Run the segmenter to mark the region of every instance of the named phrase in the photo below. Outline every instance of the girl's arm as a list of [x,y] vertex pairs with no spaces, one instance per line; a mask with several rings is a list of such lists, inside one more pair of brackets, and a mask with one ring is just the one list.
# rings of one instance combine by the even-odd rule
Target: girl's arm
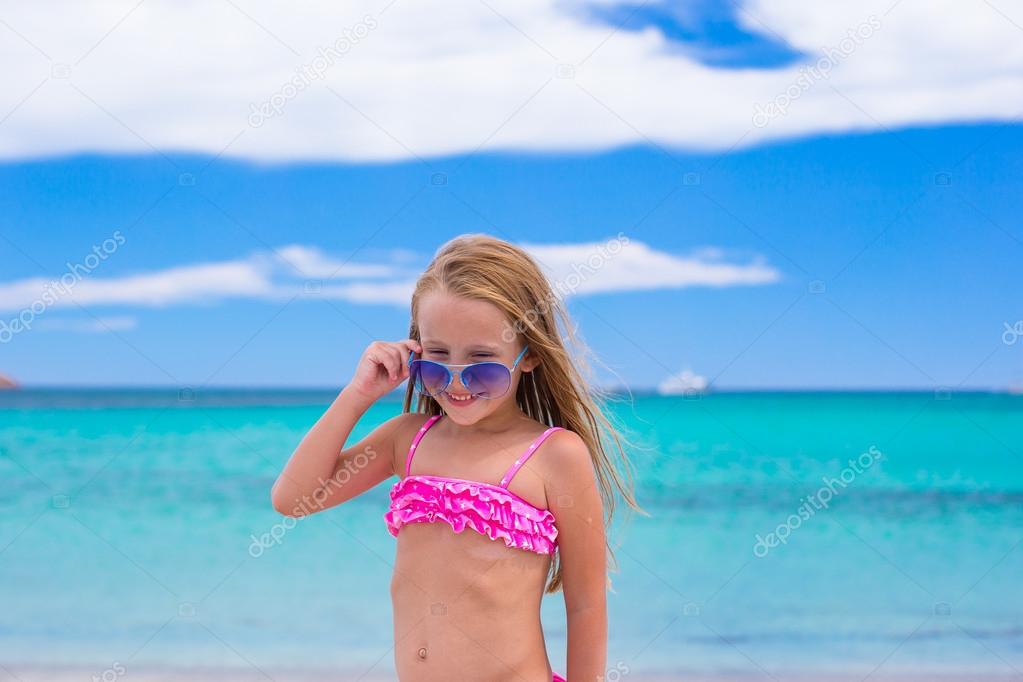
[[381,396],[392,390],[408,376],[408,367],[405,360],[410,350],[418,350],[418,343],[410,339],[395,343],[377,341],[370,344],[360,360],[352,379],[301,441],[272,487],[271,495],[273,507],[282,514],[294,517],[307,515],[342,503],[371,488],[394,474],[394,437],[404,415],[393,418],[380,425],[364,438],[348,448],[343,448],[355,425],[368,408]]
[[601,682],[606,674],[607,638],[607,562],[603,507],[590,454],[583,440],[576,434],[569,432],[557,432],[550,439],[551,449],[543,460],[549,467],[549,473],[545,472],[548,504],[556,518],[564,597],[566,606],[568,642],[566,679],[576,682]]

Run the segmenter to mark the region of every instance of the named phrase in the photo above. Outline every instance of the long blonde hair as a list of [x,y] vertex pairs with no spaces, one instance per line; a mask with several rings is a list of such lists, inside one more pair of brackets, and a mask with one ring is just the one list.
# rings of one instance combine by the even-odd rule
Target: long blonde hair
[[[505,241],[483,234],[467,234],[455,238],[443,245],[417,282],[412,298],[409,338],[421,341],[417,321],[420,301],[426,293],[439,290],[454,295],[492,303],[503,312],[516,336],[529,346],[529,354],[540,362],[533,371],[522,374],[515,397],[517,405],[525,414],[549,426],[559,426],[574,432],[583,439],[590,453],[603,503],[605,526],[609,526],[619,497],[632,509],[641,510],[634,497],[632,470],[623,445],[626,441],[619,427],[611,423],[606,406],[612,395],[593,387],[580,370],[588,367],[585,356],[588,352],[575,333],[562,302],[537,264],[524,250]],[[559,558],[556,554],[551,564],[546,593],[556,592],[561,586],[562,576]],[[431,397],[420,394],[414,411],[434,415],[442,413],[439,404]],[[415,392],[411,382],[406,388],[403,411],[411,413]],[[608,542],[609,565],[614,566],[614,554]],[[574,353],[570,355],[566,342],[572,346]],[[611,457],[611,444],[617,457]]]

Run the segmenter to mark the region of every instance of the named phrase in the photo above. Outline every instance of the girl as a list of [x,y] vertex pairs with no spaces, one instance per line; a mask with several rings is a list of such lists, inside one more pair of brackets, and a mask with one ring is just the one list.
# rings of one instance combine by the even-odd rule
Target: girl
[[[563,590],[567,614],[567,676],[574,682],[603,681],[606,662],[607,617],[606,598],[608,548],[605,533],[617,495],[636,509],[621,441],[566,351],[557,323],[569,330],[569,319],[537,264],[522,249],[487,235],[465,235],[444,245],[416,284],[412,298],[409,338],[395,342],[374,341],[364,352],[349,383],[297,447],[272,489],[273,507],[285,515],[299,516],[344,503],[392,476],[398,476],[384,520],[388,531],[398,539],[392,586],[396,673],[404,682],[464,680],[537,682],[564,679],[551,671],[541,627],[540,606],[543,593]],[[354,426],[373,402],[395,388],[408,378],[402,413],[380,425],[358,443],[344,447]],[[624,468],[621,473],[605,448],[606,437],[614,441]]]

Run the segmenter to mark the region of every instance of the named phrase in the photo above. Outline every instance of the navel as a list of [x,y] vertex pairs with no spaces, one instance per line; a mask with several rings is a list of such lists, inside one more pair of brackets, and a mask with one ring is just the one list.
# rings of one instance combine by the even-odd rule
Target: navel
[[426,647],[420,647],[417,653],[420,660],[425,660],[427,656],[427,651]]

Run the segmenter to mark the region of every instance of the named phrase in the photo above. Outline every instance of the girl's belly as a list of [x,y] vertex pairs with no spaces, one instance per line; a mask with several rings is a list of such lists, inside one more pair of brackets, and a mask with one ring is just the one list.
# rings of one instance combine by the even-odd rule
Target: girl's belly
[[512,548],[469,529],[459,534],[443,523],[408,524],[399,532],[396,563],[391,588],[394,613],[395,665],[401,682],[431,682],[435,680],[474,680],[532,682],[550,682],[551,676],[540,620],[540,605],[551,557]]

